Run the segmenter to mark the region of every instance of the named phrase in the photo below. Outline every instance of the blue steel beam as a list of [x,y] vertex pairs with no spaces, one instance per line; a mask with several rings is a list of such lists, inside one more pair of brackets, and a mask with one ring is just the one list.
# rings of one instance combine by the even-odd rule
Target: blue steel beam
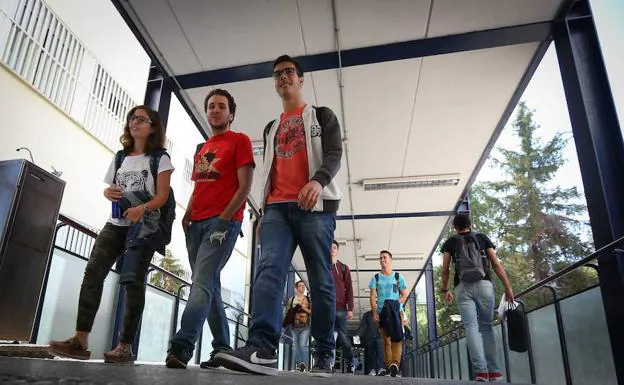
[[[577,2],[566,19],[555,25],[554,35],[566,98],[582,176],[595,246],[599,248],[624,235],[624,142],[589,2],[585,0]],[[618,384],[624,384],[624,310],[621,298],[624,288],[624,261],[622,253],[599,257],[598,270],[603,303]]]
[[393,213],[371,214],[344,215],[338,215],[334,218],[337,220],[357,220],[380,219],[387,219],[406,218],[425,217],[448,216],[453,215],[455,211],[433,211],[431,212],[422,212],[400,213]]
[[172,92],[171,81],[165,78],[156,64],[152,63],[149,73],[149,75],[144,100],[144,104],[156,111],[158,111],[164,126],[166,130],[170,108]]
[[[344,50],[340,52],[342,67],[348,67],[446,54],[520,44],[543,41],[550,37],[552,25],[550,21],[541,22],[486,30],[431,38],[413,40]],[[257,63],[194,73],[176,76],[176,80],[182,89],[187,89],[266,78],[271,77],[272,71],[272,61]],[[306,72],[318,71],[339,68],[339,56],[337,51],[296,57]]]

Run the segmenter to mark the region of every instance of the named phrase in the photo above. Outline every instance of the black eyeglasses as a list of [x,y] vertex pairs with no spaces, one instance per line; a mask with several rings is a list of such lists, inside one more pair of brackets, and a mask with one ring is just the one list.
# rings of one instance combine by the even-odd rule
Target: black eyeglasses
[[291,76],[296,73],[296,68],[292,67],[288,67],[280,70],[275,70],[273,73],[273,78],[277,79],[278,78],[284,73],[289,76]]
[[135,120],[139,122],[140,123],[147,123],[152,124],[152,120],[146,117],[142,116],[133,115],[128,118],[128,122],[131,122]]

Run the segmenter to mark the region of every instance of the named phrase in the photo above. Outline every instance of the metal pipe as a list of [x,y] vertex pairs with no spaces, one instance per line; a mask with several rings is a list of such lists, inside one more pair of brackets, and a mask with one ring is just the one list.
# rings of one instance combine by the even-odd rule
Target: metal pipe
[[[343,132],[342,136],[344,155],[347,171],[347,179],[349,202],[349,210],[351,214],[351,223],[354,246],[354,254],[356,272],[359,267],[357,252],[357,242],[354,213],[352,186],[352,179],[350,167],[348,143],[348,132],[346,120],[344,97],[344,86],[342,72],[342,62],[341,47],[337,17],[336,1],[332,0],[332,14],[338,60],[338,66],[337,71],[339,91],[342,123],[342,128]],[[357,293],[360,293],[360,278],[357,281]],[[358,298],[358,307],[362,310],[361,298]]]

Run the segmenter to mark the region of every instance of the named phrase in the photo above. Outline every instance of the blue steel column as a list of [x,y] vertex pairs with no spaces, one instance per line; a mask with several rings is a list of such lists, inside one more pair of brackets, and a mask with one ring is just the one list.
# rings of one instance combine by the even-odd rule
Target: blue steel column
[[151,64],[144,100],[144,104],[159,112],[166,130],[169,114],[172,95],[172,89],[167,79],[162,74],[154,63]]
[[[577,1],[565,19],[554,25],[554,37],[582,176],[594,240],[597,249],[624,235],[624,143],[594,22],[588,1]],[[599,279],[613,357],[619,384],[624,384],[624,312],[621,296],[624,291],[624,255],[603,255],[599,260]]]
[[[427,309],[428,329],[428,340],[433,342],[437,337],[437,322],[435,302],[435,293],[432,261],[430,259],[425,268],[426,290]],[[430,355],[430,371],[433,375],[434,370],[433,353],[432,355],[433,349],[430,349],[429,353]]]
[[261,251],[260,244],[258,236],[258,230],[261,219],[261,217],[250,213],[252,220],[252,230],[251,239],[252,247],[251,264],[249,282],[249,286],[248,313],[252,315],[253,307],[253,292],[256,275],[256,268],[258,264],[260,257]]
[[[283,360],[283,366],[284,370],[291,370],[293,367],[293,361],[294,347],[292,341],[289,341],[292,343],[288,344],[288,349],[284,351]],[[285,289],[286,300],[294,295],[295,272],[291,267],[288,272],[287,277]]]

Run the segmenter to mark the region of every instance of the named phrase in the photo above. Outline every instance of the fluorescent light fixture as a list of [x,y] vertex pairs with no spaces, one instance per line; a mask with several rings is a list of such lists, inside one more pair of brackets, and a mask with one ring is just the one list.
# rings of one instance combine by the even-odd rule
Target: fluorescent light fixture
[[263,155],[264,153],[264,146],[263,141],[253,141],[252,144],[252,149],[253,155]]
[[363,179],[362,183],[365,191],[383,190],[402,189],[412,188],[433,187],[454,186],[458,185],[460,178],[460,174],[442,174],[438,175],[430,175],[394,178]]
[[[411,254],[393,254],[392,260],[394,260],[421,261],[425,258],[424,254],[420,253],[413,253]],[[361,256],[364,260],[369,261],[379,261],[379,254],[368,254]]]
[[361,243],[362,239],[358,238],[355,239],[355,240],[351,238],[337,238],[339,239],[335,239],[335,240],[338,244],[340,247],[345,246],[349,243],[351,243],[355,245],[358,249],[361,247]]

